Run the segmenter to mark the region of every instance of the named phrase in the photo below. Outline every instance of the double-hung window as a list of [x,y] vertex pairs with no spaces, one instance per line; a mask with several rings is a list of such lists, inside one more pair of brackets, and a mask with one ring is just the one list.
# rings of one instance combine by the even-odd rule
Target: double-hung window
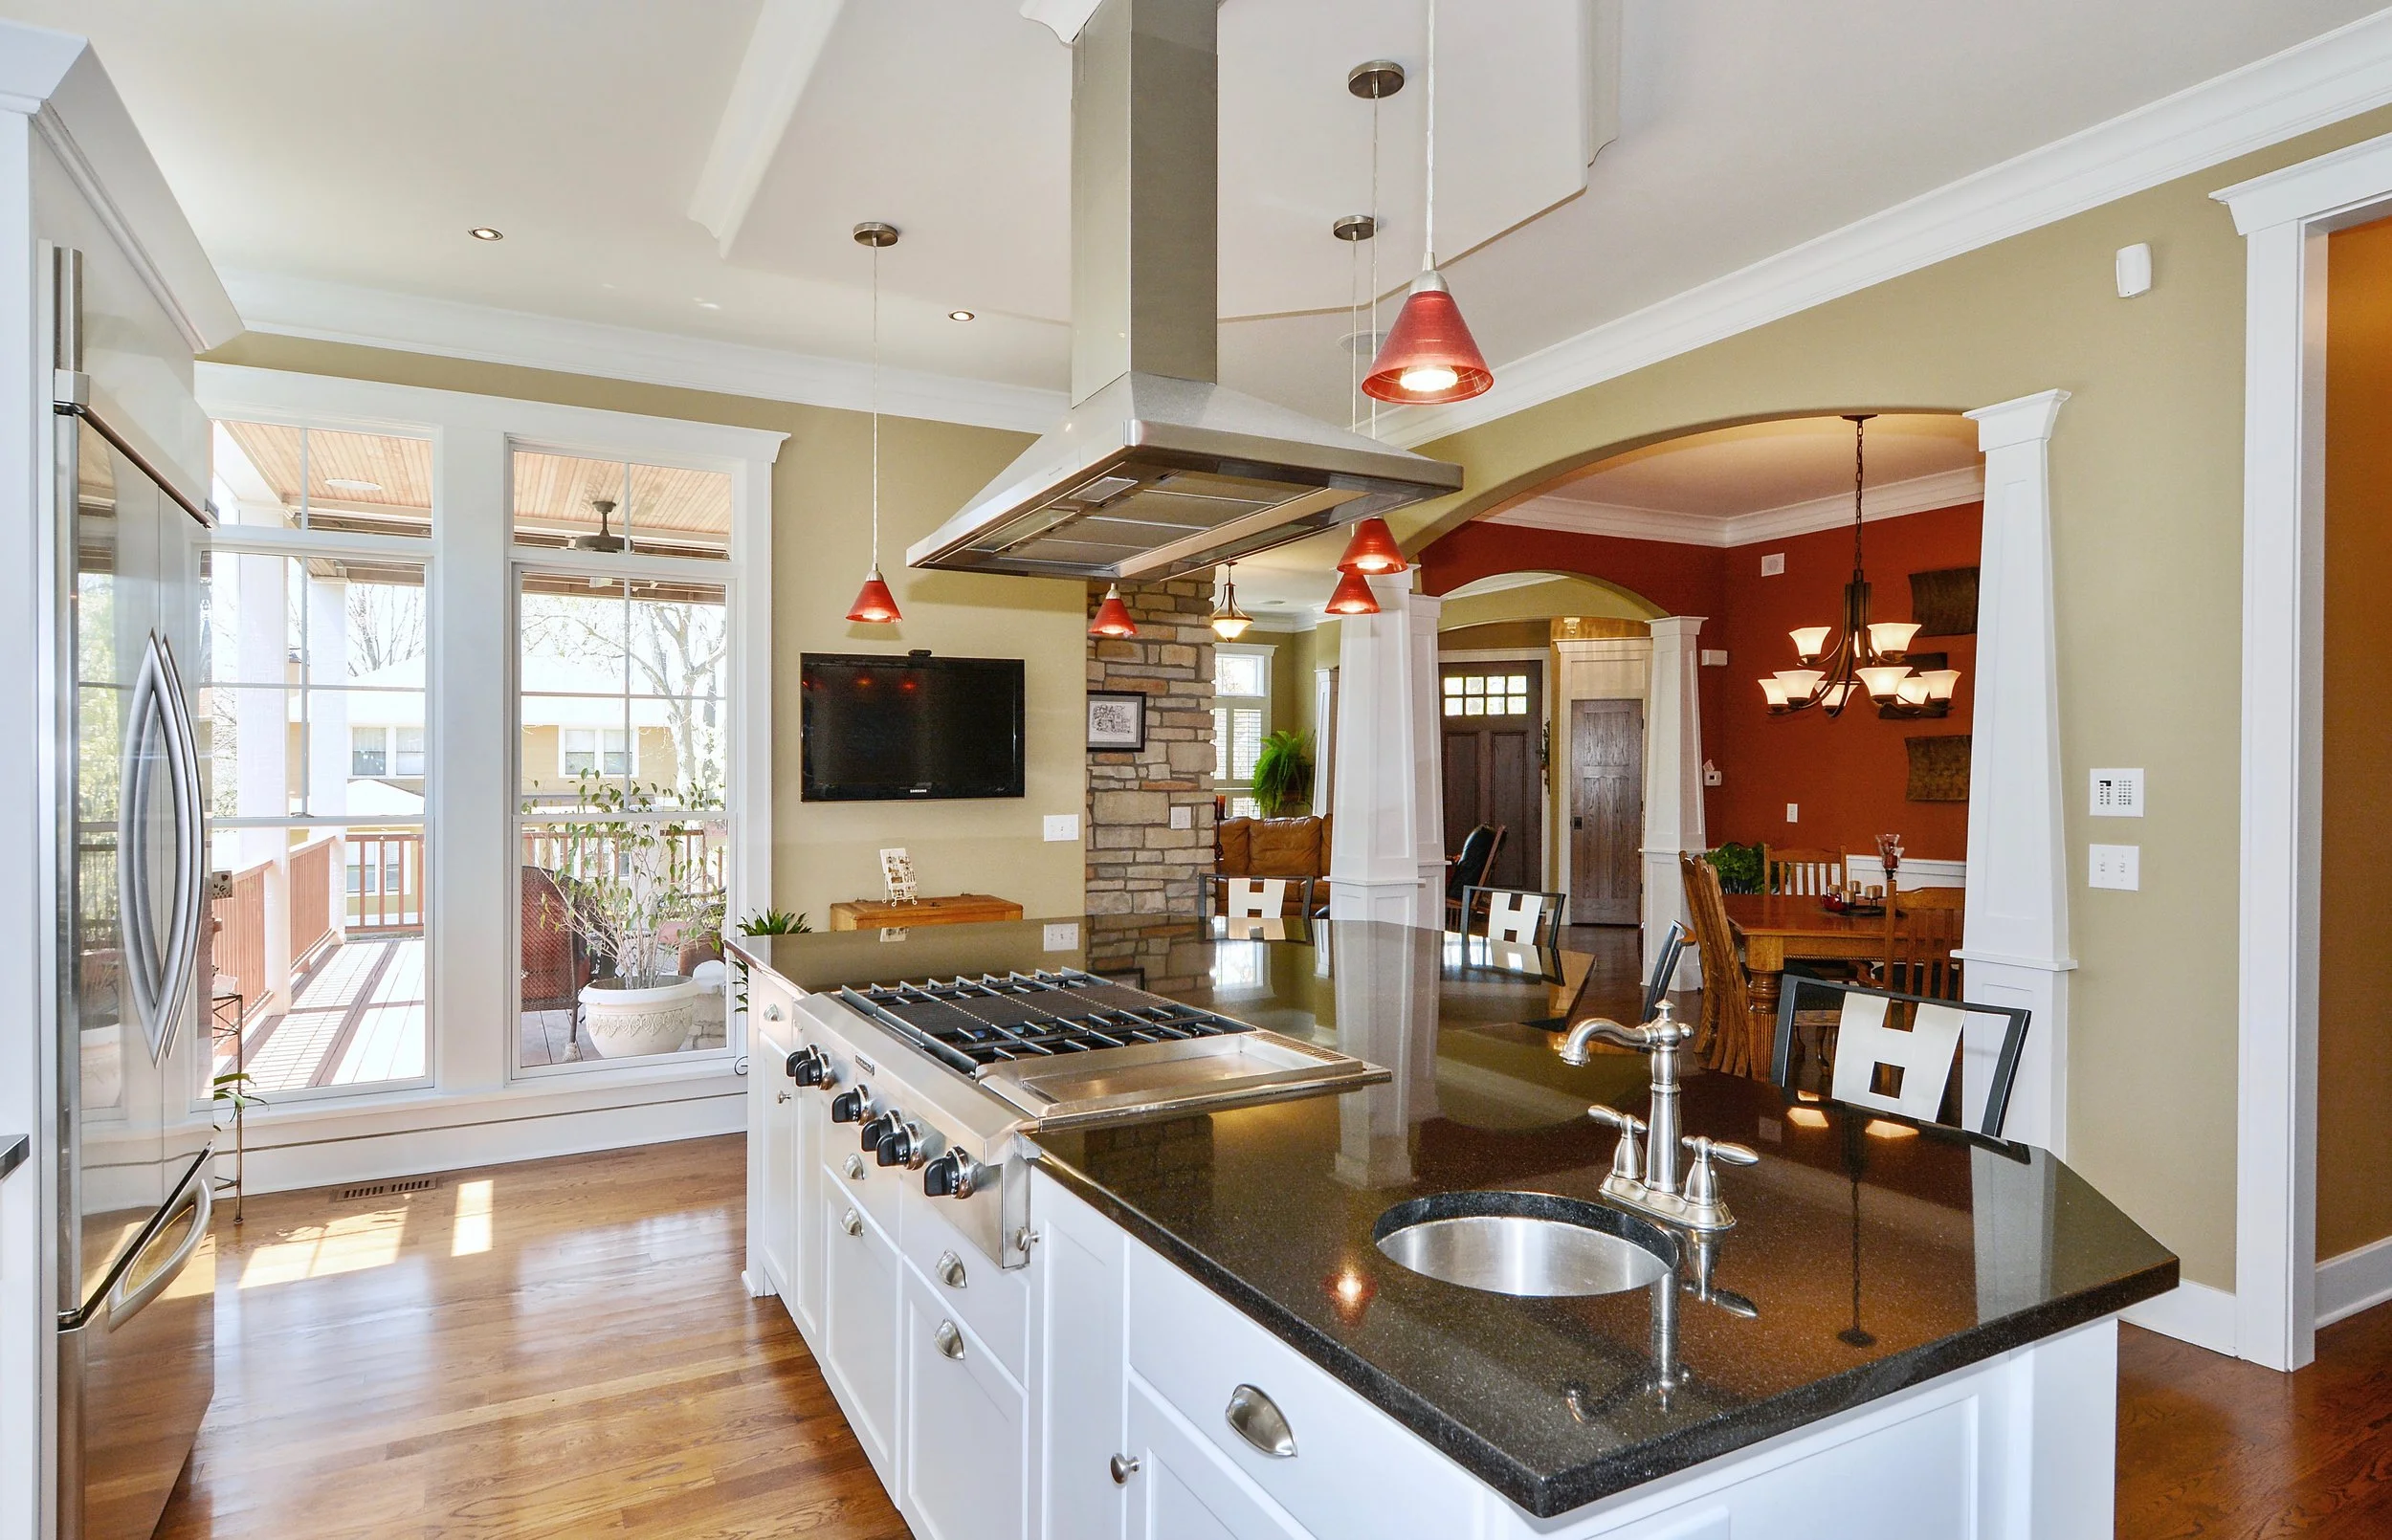
[[1271,647],[1222,645],[1214,648],[1214,787],[1226,799],[1229,817],[1257,817],[1260,808],[1251,790],[1263,738],[1271,730]]

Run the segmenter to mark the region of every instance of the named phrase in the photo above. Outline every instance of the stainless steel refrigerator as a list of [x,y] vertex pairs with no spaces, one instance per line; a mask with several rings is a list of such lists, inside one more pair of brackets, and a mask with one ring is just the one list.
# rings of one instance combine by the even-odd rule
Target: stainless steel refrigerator
[[210,1151],[188,1137],[209,1075],[201,1001],[207,853],[201,751],[186,680],[201,648],[198,545],[208,516],[110,420],[108,384],[83,375],[81,266],[77,253],[55,250],[50,272],[54,447],[48,501],[54,612],[57,804],[54,820],[57,932],[58,1298],[57,1510],[60,1540],[144,1540],[153,1532],[213,1392],[213,1308]]

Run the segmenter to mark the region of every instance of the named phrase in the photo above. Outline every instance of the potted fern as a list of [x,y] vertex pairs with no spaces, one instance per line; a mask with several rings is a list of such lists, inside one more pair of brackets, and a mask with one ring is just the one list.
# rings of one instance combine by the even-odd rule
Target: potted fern
[[1279,729],[1263,737],[1255,762],[1251,787],[1260,811],[1264,817],[1277,817],[1305,810],[1311,799],[1314,768],[1310,751],[1311,735]]

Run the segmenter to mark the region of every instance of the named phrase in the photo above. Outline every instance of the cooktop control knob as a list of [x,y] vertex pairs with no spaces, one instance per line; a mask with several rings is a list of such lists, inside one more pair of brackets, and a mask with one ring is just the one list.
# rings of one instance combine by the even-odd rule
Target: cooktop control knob
[[981,1167],[959,1149],[951,1148],[926,1163],[923,1169],[923,1188],[927,1197],[969,1198],[981,1175]]
[[810,1045],[788,1055],[786,1072],[800,1087],[818,1087],[828,1084],[829,1062],[819,1047]]
[[859,1084],[851,1089],[834,1095],[830,1103],[830,1114],[833,1122],[856,1122],[869,1115],[872,1109],[871,1093],[867,1085]]
[[875,1159],[882,1167],[918,1166],[923,1164],[925,1140],[920,1126],[915,1123],[901,1123],[883,1135],[875,1147]]
[[862,1151],[869,1154],[876,1150],[882,1139],[897,1130],[898,1122],[895,1111],[885,1111],[863,1122],[859,1130]]

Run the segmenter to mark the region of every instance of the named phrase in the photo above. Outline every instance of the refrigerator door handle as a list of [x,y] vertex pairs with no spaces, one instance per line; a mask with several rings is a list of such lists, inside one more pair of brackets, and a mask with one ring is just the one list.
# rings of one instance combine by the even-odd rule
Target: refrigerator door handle
[[197,739],[184,686],[169,644],[162,636],[154,639],[160,656],[167,746],[175,817],[175,890],[173,929],[168,940],[162,1019],[152,1047],[153,1059],[162,1059],[171,1046],[168,1035],[177,1008],[188,996],[196,972],[199,949],[207,918],[205,804]]
[[[205,891],[205,835],[196,740],[169,645],[153,630],[131,694],[119,813],[119,864],[126,975],[153,1062],[162,1061],[171,1048],[171,1023],[195,972]],[[164,759],[173,815],[172,905],[165,937],[155,935],[146,813],[154,770],[153,744]]]
[[104,1330],[114,1331],[134,1318],[172,1284],[209,1236],[212,1215],[213,1184],[202,1160],[165,1218],[167,1224],[185,1207],[195,1209],[189,1232],[177,1245],[173,1255],[136,1287],[126,1287],[139,1270],[140,1254],[131,1259],[110,1292],[105,1309]]

